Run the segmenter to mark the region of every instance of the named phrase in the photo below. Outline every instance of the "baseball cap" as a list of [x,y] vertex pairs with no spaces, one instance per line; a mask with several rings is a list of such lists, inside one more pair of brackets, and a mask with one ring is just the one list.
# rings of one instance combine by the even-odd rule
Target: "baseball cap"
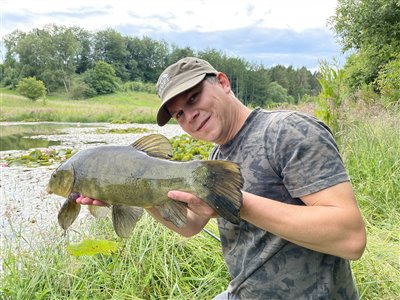
[[166,103],[176,96],[200,83],[205,78],[207,74],[218,74],[217,70],[206,61],[195,57],[186,57],[167,67],[160,76],[156,85],[157,93],[161,100],[161,105],[157,114],[157,122],[159,126],[163,126],[172,118],[165,106]]

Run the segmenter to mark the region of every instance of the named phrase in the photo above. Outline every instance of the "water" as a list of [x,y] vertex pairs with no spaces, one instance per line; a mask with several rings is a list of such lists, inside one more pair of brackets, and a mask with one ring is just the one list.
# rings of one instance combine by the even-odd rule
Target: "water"
[[48,147],[54,145],[60,145],[61,141],[55,141],[49,140],[42,138],[33,138],[34,136],[43,135],[49,135],[62,134],[60,130],[64,128],[69,127],[76,126],[76,124],[50,123],[36,123],[32,124],[26,123],[21,124],[15,123],[10,124],[0,124],[0,151],[15,150],[27,150],[33,148],[43,148]]

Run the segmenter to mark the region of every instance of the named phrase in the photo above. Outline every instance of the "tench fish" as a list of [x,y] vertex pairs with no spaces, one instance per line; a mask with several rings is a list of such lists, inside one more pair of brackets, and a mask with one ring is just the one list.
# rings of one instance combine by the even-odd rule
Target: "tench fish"
[[[178,227],[182,227],[186,224],[187,210],[187,204],[167,198],[168,191],[175,190],[193,193],[202,199],[222,217],[233,223],[238,223],[240,219],[239,212],[242,205],[242,195],[241,190],[243,182],[239,166],[232,162],[219,160],[203,161],[199,160],[184,162],[171,161],[172,146],[165,136],[158,134],[152,134],[142,138],[127,146],[100,146],[80,151],[59,166],[52,174],[47,187],[47,192],[56,194],[67,198],[58,214],[58,220],[61,227],[65,230],[72,224],[79,214],[81,206],[74,201],[80,195],[101,200],[111,206],[114,231],[121,237],[128,237],[145,208],[155,207],[163,218],[171,222]],[[95,215],[97,209],[102,208],[92,206],[91,212]]]

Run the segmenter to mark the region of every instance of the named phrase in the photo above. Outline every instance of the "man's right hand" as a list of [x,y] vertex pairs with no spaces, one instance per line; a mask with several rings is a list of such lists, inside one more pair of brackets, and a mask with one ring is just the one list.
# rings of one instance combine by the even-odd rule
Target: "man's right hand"
[[87,205],[104,206],[110,206],[107,203],[103,202],[100,200],[94,199],[81,195],[76,199],[76,203],[83,205]]

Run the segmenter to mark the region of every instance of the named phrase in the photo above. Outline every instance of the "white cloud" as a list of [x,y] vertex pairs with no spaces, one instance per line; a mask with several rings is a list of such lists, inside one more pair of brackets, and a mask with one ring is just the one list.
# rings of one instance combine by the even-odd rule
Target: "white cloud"
[[[253,61],[263,61],[266,65],[277,64],[292,64],[314,68],[320,58],[326,58],[339,52],[339,47],[334,43],[333,36],[326,28],[327,19],[334,14],[336,0],[218,0],[130,0],[126,1],[106,0],[0,0],[1,10],[1,29],[0,38],[16,29],[27,31],[52,23],[68,26],[77,26],[93,31],[113,28],[125,35],[146,36],[157,39],[163,39],[172,44],[184,47],[188,46],[194,49],[214,48]],[[320,46],[330,45],[330,51],[321,51]],[[302,54],[305,60],[300,60]]]
[[[55,22],[67,25],[78,25],[93,30],[125,24],[146,25],[150,22],[158,26],[160,30],[197,31],[205,32],[227,30],[251,26],[257,26],[263,28],[284,28],[299,31],[309,28],[325,27],[327,18],[333,14],[336,1],[332,0],[305,0],[301,1],[289,0],[268,1],[252,0],[170,0],[166,1],[160,0],[120,1],[112,0],[70,0],[66,1],[44,0],[8,0],[1,2],[3,18],[3,30],[7,32],[13,29],[13,25],[28,29],[40,27],[46,24]],[[15,23],[12,18],[20,15],[19,22]],[[24,21],[23,16],[33,16]],[[80,15],[83,12],[88,12],[87,16]],[[167,24],[164,20],[169,19]]]

